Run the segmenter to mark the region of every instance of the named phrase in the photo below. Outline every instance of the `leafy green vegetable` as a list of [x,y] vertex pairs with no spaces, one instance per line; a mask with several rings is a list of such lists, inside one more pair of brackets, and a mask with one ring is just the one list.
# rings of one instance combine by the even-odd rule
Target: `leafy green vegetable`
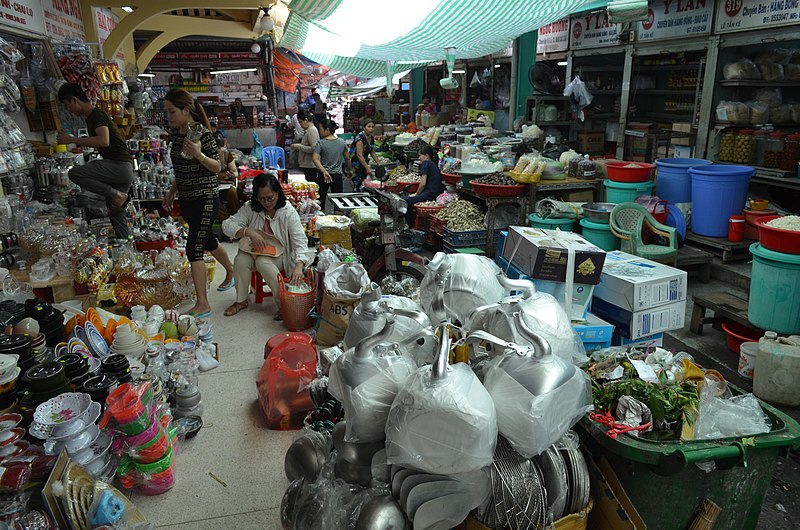
[[609,410],[613,412],[620,397],[624,395],[630,396],[646,404],[651,411],[654,421],[672,423],[681,421],[685,412],[688,424],[693,424],[699,405],[699,396],[695,382],[685,382],[678,384],[660,385],[644,381],[637,378],[633,378],[603,385],[593,380],[593,398],[595,409],[599,411]]

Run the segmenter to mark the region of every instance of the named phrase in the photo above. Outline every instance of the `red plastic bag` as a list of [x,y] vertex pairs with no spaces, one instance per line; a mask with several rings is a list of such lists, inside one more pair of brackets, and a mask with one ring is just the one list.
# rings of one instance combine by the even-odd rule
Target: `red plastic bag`
[[302,427],[305,416],[314,406],[307,386],[316,376],[317,354],[313,339],[304,333],[285,333],[270,339],[265,347],[266,359],[257,377],[256,383],[260,406],[264,415],[268,428],[279,430],[297,429]]

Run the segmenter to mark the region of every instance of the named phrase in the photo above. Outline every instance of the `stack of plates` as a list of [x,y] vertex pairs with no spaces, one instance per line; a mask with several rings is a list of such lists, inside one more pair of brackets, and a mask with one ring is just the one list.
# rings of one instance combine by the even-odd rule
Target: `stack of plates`
[[134,331],[129,326],[119,325],[114,335],[114,339],[111,345],[109,353],[118,354],[122,354],[135,359],[141,359],[143,356],[147,347],[147,342],[142,335]]
[[214,335],[212,321],[208,320],[199,324],[198,329],[198,335],[197,337],[200,342],[212,342]]
[[21,414],[9,413],[4,414],[0,414],[0,461],[18,456],[23,453],[28,449],[29,445],[27,441],[21,439],[25,434],[25,429],[17,427],[22,420]]

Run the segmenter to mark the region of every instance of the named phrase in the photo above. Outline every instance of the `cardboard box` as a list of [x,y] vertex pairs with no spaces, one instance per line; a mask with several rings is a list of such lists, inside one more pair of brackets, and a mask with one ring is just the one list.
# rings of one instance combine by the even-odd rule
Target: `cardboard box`
[[616,333],[612,336],[611,346],[627,346],[632,348],[643,349],[654,347],[663,347],[663,340],[664,334],[663,333],[658,333],[635,340],[628,339]]
[[591,306],[591,312],[615,325],[619,335],[629,339],[641,339],[653,334],[683,328],[685,320],[686,304],[685,300],[671,304],[664,305],[637,312],[632,312],[595,297]]
[[[678,122],[672,124],[672,131],[680,133],[692,133],[692,123]],[[686,146],[693,145],[694,141],[690,138],[671,138],[671,144],[681,146]]]
[[688,272],[619,251],[612,251],[607,254],[600,279],[594,293],[594,297],[632,312],[665,305],[687,299]]
[[578,131],[578,152],[584,154],[601,154],[604,152],[605,132],[603,131]]
[[591,487],[594,503],[593,509],[590,515],[588,528],[607,530],[646,530],[646,525],[626,493],[614,471],[605,459],[601,458],[597,463],[588,455],[584,452],[591,480]]
[[583,342],[608,342],[612,341],[614,326],[590,312],[588,312],[584,322],[580,323],[574,323],[573,326]]
[[572,273],[574,283],[595,284],[599,283],[606,252],[575,233],[527,227],[511,226],[508,232],[503,251],[502,256],[532,278],[537,279],[565,282],[567,275],[567,265],[570,254],[574,257],[574,265]]
[[567,301],[566,283],[535,279],[534,282],[538,291],[550,294],[556,298],[572,320],[583,320],[587,315],[595,285],[590,285],[577,283],[573,284],[571,299],[571,309],[567,312]]

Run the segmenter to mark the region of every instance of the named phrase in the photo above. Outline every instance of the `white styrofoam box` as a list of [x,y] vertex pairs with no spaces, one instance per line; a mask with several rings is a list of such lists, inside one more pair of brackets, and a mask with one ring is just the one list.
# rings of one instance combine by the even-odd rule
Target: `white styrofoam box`
[[595,296],[591,308],[591,312],[616,326],[616,330],[619,335],[629,339],[639,339],[657,333],[683,328],[685,320],[686,304],[685,300],[640,311],[633,312],[600,299]]
[[594,291],[594,297],[632,312],[636,312],[672,303],[686,299],[688,278],[686,272],[669,266],[619,251],[607,253],[600,280]]
[[[583,320],[586,316],[592,297],[595,286],[587,284],[582,284],[574,283],[571,298],[571,311],[569,315],[571,320]],[[538,291],[550,294],[556,298],[561,306],[566,310],[566,283],[544,280],[535,279],[533,281]]]

